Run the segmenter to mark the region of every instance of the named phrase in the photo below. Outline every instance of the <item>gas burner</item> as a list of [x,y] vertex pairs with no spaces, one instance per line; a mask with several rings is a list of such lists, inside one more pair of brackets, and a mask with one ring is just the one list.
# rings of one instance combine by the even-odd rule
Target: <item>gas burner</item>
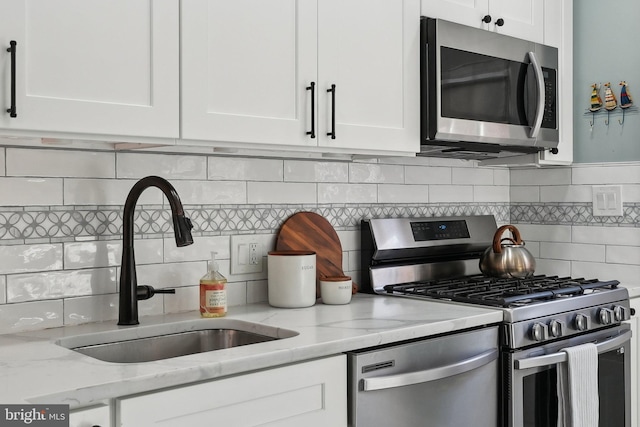
[[385,293],[428,297],[466,303],[486,305],[506,308],[511,307],[518,307],[561,298],[570,298],[601,291],[615,288],[619,285],[619,281],[608,281],[604,282],[597,279],[590,279],[537,275],[532,277],[524,279],[506,278],[491,278],[484,276],[472,276],[455,279],[419,281],[401,284],[384,286]]

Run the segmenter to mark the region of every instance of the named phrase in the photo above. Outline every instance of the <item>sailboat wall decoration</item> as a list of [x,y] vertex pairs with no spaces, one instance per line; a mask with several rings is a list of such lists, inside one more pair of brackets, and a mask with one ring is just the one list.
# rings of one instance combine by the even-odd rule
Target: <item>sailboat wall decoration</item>
[[627,85],[626,81],[621,81],[619,84],[622,86],[620,96],[620,107],[624,109],[631,107],[633,105],[633,101],[629,93],[628,92]]
[[622,109],[623,115],[622,120],[618,120],[619,124],[622,125],[624,124],[625,113],[626,109],[633,105],[633,100],[628,92],[627,85],[626,81],[621,81],[619,84],[622,86],[620,96],[620,106]]
[[609,82],[604,84],[605,88],[605,109],[609,111],[611,111],[617,108],[617,100],[611,88],[611,83]]
[[[610,114],[621,114],[623,119],[617,119],[620,125],[624,124],[625,115],[626,111],[630,114],[639,114],[638,108],[634,105],[633,100],[629,91],[627,82],[623,80],[619,84],[621,88],[618,101],[609,81],[602,85],[595,83],[589,86],[591,90],[590,97],[590,104],[588,110],[585,111],[585,115],[591,115],[591,119],[589,123],[592,132],[594,127],[596,114],[602,111],[606,111],[606,117],[604,121],[605,125],[609,126],[609,118]],[[600,92],[600,88],[604,88],[604,103],[601,97]],[[619,105],[620,109],[616,110]]]
[[601,109],[603,105],[602,100],[599,93],[599,87],[597,83],[595,83],[590,87],[592,88],[590,106],[589,110],[593,112],[597,111]]

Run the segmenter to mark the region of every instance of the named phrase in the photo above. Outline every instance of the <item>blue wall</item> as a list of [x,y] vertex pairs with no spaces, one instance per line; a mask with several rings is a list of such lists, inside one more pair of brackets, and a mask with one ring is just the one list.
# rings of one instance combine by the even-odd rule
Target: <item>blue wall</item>
[[[574,161],[578,163],[603,162],[640,161],[640,0],[617,0],[613,2],[598,0],[574,0]],[[590,130],[591,114],[585,114],[589,106],[591,90],[590,86],[594,83],[603,84],[610,81],[615,95],[619,99],[620,88],[619,83],[622,79],[627,81],[629,91],[635,103],[632,111],[626,111],[624,126],[620,126],[618,121],[622,116],[620,107],[610,114],[609,126],[604,125],[607,115],[604,109],[595,115],[594,128]],[[604,101],[604,87],[600,93]]]

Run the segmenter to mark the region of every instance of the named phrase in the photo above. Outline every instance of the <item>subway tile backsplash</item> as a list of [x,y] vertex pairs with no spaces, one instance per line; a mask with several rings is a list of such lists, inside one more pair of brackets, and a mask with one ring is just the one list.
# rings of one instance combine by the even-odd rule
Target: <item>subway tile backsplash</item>
[[[637,189],[640,178],[640,167],[635,163],[621,164],[581,164],[565,167],[545,169],[515,169],[511,171],[510,202],[510,221],[518,226],[527,245],[539,245],[536,273],[591,278],[603,280],[617,280],[624,284],[640,284],[640,193]],[[593,217],[592,212],[592,185],[622,185],[623,216]]]
[[[176,288],[176,295],[159,295],[140,303],[141,316],[198,309],[198,279],[204,274],[211,251],[217,252],[222,273],[228,278],[230,312],[235,306],[267,300],[266,256],[261,273],[235,275],[230,273],[230,236],[237,234],[254,234],[266,251],[273,248],[278,227],[293,213],[306,210],[323,214],[336,229],[343,245],[343,268],[358,281],[360,274],[360,222],[361,218],[401,216],[443,216],[494,214],[500,224],[511,222],[517,224],[529,249],[538,259],[538,272],[550,274],[579,275],[630,280],[640,277],[640,226],[640,203],[639,166],[632,164],[616,168],[594,165],[538,169],[481,168],[471,161],[419,158],[399,158],[365,161],[300,160],[209,155],[95,151],[6,147],[0,151],[0,334],[97,321],[113,321],[117,318],[122,229],[122,209],[126,196],[136,180],[150,174],[165,177],[175,186],[194,226],[194,245],[177,249],[173,238],[170,209],[162,193],[154,187],[145,191],[139,199],[135,217],[135,251],[139,284]],[[593,176],[605,179],[602,183],[623,184],[624,217],[592,217],[590,199]]]

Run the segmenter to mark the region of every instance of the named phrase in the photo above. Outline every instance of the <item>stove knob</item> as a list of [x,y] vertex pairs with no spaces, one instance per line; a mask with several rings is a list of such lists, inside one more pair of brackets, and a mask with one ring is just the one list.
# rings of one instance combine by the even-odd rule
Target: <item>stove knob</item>
[[608,325],[612,323],[613,321],[614,312],[609,309],[604,308],[600,309],[598,314],[600,323],[604,325]]
[[623,306],[616,305],[613,310],[614,314],[614,318],[616,322],[620,322],[628,319],[628,310]]
[[546,325],[542,323],[535,323],[532,328],[531,331],[531,336],[534,341],[538,341],[539,342],[544,340],[548,338],[548,330],[547,325]]
[[586,331],[590,326],[590,318],[587,316],[583,314],[577,314],[575,318],[575,324],[576,328],[580,331]]
[[563,336],[565,326],[564,322],[557,320],[552,320],[549,325],[549,329],[551,337],[557,338]]

